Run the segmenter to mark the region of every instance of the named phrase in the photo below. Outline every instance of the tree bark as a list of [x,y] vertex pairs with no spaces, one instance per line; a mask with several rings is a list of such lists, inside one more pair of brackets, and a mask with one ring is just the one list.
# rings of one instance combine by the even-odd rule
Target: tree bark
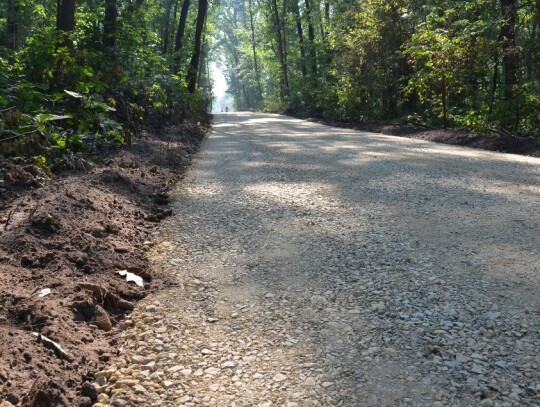
[[174,0],[167,0],[165,7],[165,12],[164,19],[165,19],[163,32],[162,37],[162,53],[165,54],[167,53],[169,47],[170,33],[171,17],[171,13],[173,8]]
[[515,97],[515,86],[518,80],[518,67],[519,61],[518,52],[516,46],[516,32],[517,10],[517,0],[500,0],[502,18],[500,35],[502,48],[502,64],[503,70],[504,98],[508,101],[513,101]]
[[330,0],[325,0],[324,9],[324,18],[325,22],[324,27],[324,38],[327,38],[329,33],[330,23]]
[[17,19],[20,6],[18,0],[7,0],[7,44],[8,48],[12,50],[16,50],[17,46],[18,24],[18,19]]
[[187,20],[190,3],[190,0],[184,0],[182,5],[180,18],[178,27],[176,35],[174,53],[175,51],[175,60],[178,67],[180,60],[180,54],[183,48],[183,41],[185,33],[185,29]]
[[306,59],[305,52],[305,44],[304,37],[299,9],[299,4],[298,6],[297,0],[292,0],[292,10],[295,17],[298,38],[300,50],[301,58],[300,64],[301,68],[302,76],[306,77],[307,73]]
[[309,0],[305,0],[306,13],[306,17],[308,24],[309,53],[310,62],[312,74],[315,76],[317,73],[317,59],[315,45],[315,32],[312,19],[312,14],[311,5]]
[[56,26],[57,30],[65,32],[72,32],[75,28],[75,11],[76,7],[75,0],[57,0],[57,19]]
[[277,50],[278,58],[280,63],[281,81],[281,98],[283,102],[289,95],[289,84],[288,73],[287,60],[285,56],[284,37],[282,29],[282,23],[280,18],[279,13],[278,5],[276,0],[269,0],[269,4],[270,8],[275,32],[276,36],[277,46]]
[[105,0],[104,30],[103,35],[103,44],[105,47],[114,48],[116,44],[116,31],[118,11],[117,4],[117,0]]
[[189,93],[195,93],[197,82],[197,77],[199,68],[201,52],[202,36],[205,23],[208,6],[208,0],[199,0],[198,12],[197,15],[195,35],[194,46],[189,68],[188,67],[187,79],[188,87],[187,89]]
[[256,47],[255,34],[253,17],[252,0],[249,0],[249,12],[250,18],[251,38],[253,55],[255,72],[257,84],[258,96],[258,102],[261,103],[262,101],[262,90],[260,74],[257,55],[256,51]]

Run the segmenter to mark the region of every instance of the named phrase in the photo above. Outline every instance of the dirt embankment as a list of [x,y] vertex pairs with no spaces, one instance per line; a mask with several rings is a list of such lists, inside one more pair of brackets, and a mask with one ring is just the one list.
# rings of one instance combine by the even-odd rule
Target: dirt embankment
[[307,120],[332,126],[372,132],[395,136],[418,139],[452,145],[464,146],[486,150],[530,156],[535,157],[540,157],[540,137],[520,137],[477,134],[468,132],[464,130],[444,129],[437,129],[425,127],[409,125],[375,124],[360,124],[326,121],[321,119],[309,118]]
[[[122,318],[133,308],[134,303],[148,294],[172,283],[153,277],[144,254],[153,243],[153,233],[159,221],[173,213],[168,207],[168,191],[180,178],[205,133],[194,124],[187,124],[138,139],[135,144],[107,157],[99,164],[90,165],[82,160],[73,160],[72,164],[79,169],[48,179],[36,166],[20,161],[1,162],[0,174],[0,262],[0,404],[5,400],[17,406],[90,406],[97,396],[89,383],[100,366],[114,358],[118,348],[117,333],[126,328]],[[123,269],[143,278],[144,288],[118,274]]]

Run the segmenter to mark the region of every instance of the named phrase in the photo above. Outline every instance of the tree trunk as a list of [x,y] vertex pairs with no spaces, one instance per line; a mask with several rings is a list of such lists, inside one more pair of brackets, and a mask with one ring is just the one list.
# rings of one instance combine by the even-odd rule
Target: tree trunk
[[57,30],[67,32],[72,32],[75,28],[75,11],[76,7],[75,4],[75,0],[57,0],[57,19],[56,26]]
[[196,24],[195,36],[193,52],[188,70],[187,77],[188,89],[187,87],[189,93],[195,93],[197,81],[197,77],[200,60],[201,50],[202,36],[205,23],[208,6],[208,0],[199,0],[198,10]]
[[104,30],[103,37],[103,44],[105,47],[114,48],[116,43],[116,31],[118,11],[117,4],[117,0],[105,0]]
[[190,4],[190,0],[184,0],[182,5],[178,28],[176,33],[175,48],[174,47],[176,67],[177,68],[179,67],[180,59],[180,54],[182,50],[183,46],[183,42],[188,14]]
[[500,0],[502,17],[500,37],[501,38],[504,93],[505,100],[512,102],[515,97],[515,86],[518,80],[518,67],[519,61],[518,52],[516,46],[516,35],[517,7],[517,0]]
[[17,46],[18,22],[18,14],[20,6],[18,0],[7,0],[7,44],[8,48],[12,50],[16,50]]
[[311,69],[313,76],[316,76],[317,72],[317,60],[315,46],[315,32],[312,20],[312,14],[311,5],[309,0],[305,0],[306,12],[306,17],[308,24],[309,53]]
[[270,9],[271,9],[273,23],[276,36],[278,58],[280,63],[281,81],[281,98],[283,102],[288,98],[289,94],[289,84],[288,73],[287,60],[285,56],[284,43],[284,36],[282,30],[282,24],[279,16],[279,12],[278,5],[276,0],[269,0]]
[[304,36],[302,27],[300,14],[298,5],[297,0],[292,0],[292,10],[295,17],[296,22],[298,39],[299,43],[301,57],[301,61],[300,61],[302,76],[306,77],[307,73],[306,60],[305,51]]
[[165,7],[164,23],[164,27],[162,37],[162,53],[165,54],[168,52],[170,36],[171,14],[173,8],[174,0],[167,0]]
[[258,94],[258,100],[260,104],[262,101],[262,90],[260,74],[256,49],[255,33],[254,26],[253,15],[252,4],[252,0],[249,0],[249,12],[250,18],[251,38],[253,54],[254,62],[255,73],[256,77]]
[[324,27],[325,25],[324,34],[324,38],[327,38],[329,33],[330,23],[330,0],[325,0],[324,9],[324,20],[325,22]]

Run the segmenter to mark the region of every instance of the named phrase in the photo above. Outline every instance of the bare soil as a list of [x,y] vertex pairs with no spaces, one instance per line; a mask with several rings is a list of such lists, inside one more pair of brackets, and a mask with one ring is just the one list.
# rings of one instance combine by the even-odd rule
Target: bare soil
[[465,130],[447,129],[436,129],[427,127],[408,125],[384,124],[360,124],[337,122],[332,122],[314,118],[310,118],[309,121],[330,125],[336,127],[353,129],[378,133],[395,136],[418,139],[452,145],[463,146],[480,149],[536,157],[540,157],[540,137],[521,137],[481,134],[472,133]]
[[[49,178],[36,166],[23,160],[15,160],[0,162],[0,238],[0,405],[4,399],[17,406],[91,406],[97,395],[89,384],[100,367],[114,359],[116,350],[121,346],[116,335],[126,327],[122,320],[139,299],[175,283],[152,276],[145,254],[152,245],[152,235],[159,221],[173,213],[168,206],[168,191],[178,182],[205,134],[204,129],[192,122],[154,134],[147,134],[132,145],[109,155],[96,165],[74,157],[69,163],[74,169]],[[143,288],[119,275],[119,270],[126,270],[144,278]],[[62,350],[49,343],[47,338],[61,346]],[[50,289],[50,294],[43,296],[43,289]]]

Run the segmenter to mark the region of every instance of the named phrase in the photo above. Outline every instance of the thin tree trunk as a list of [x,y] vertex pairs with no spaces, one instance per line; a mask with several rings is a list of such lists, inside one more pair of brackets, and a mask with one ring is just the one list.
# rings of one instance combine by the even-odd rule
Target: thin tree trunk
[[163,31],[162,44],[162,53],[165,54],[168,52],[170,36],[171,14],[173,8],[174,0],[167,0],[165,7],[165,16],[164,14],[165,23]]
[[182,5],[180,18],[176,36],[174,52],[175,52],[175,57],[177,68],[180,61],[180,54],[183,48],[183,41],[185,33],[185,29],[187,20],[190,3],[190,0],[184,0]]
[[57,30],[67,32],[72,32],[75,28],[75,0],[57,0],[57,19],[56,26]]
[[510,102],[514,100],[515,96],[515,88],[518,78],[518,53],[516,47],[516,33],[517,9],[517,0],[500,0],[502,16],[503,18],[501,25],[501,33],[500,37],[502,42],[502,61],[504,80],[504,99]]
[[280,62],[281,78],[281,98],[283,102],[289,96],[289,85],[288,72],[287,61],[285,55],[284,44],[284,40],[281,21],[279,15],[279,11],[276,0],[269,0],[269,3],[272,14],[273,23],[275,31],[277,44],[277,48],[278,58]]
[[443,120],[443,128],[447,130],[448,124],[448,114],[447,110],[448,102],[448,90],[446,78],[446,74],[444,70],[445,68],[443,64],[442,79],[442,98]]
[[18,25],[18,21],[19,4],[18,0],[7,0],[7,44],[8,48],[12,50],[16,50],[17,46]]
[[253,15],[252,4],[252,0],[249,0],[249,12],[250,18],[251,38],[253,54],[255,72],[257,84],[258,96],[258,100],[260,104],[262,101],[262,90],[260,74],[256,49],[255,33],[254,26]]
[[296,23],[297,32],[299,44],[301,57],[300,63],[302,75],[304,78],[307,74],[307,70],[305,51],[304,36],[302,27],[300,14],[298,5],[297,0],[292,0],[292,10],[295,17]]
[[103,35],[103,43],[105,47],[109,47],[111,48],[115,47],[116,41],[116,29],[118,12],[117,5],[117,0],[105,0],[104,30]]
[[195,36],[193,52],[188,70],[187,77],[188,88],[187,89],[189,93],[195,93],[197,81],[197,77],[200,60],[202,36],[205,23],[208,6],[208,0],[199,0],[198,10],[196,24]]
[[330,0],[325,0],[324,9],[324,29],[323,36],[326,40],[329,34],[330,22]]
[[317,73],[317,60],[315,46],[315,32],[312,20],[312,14],[311,5],[309,0],[305,0],[306,12],[306,17],[308,24],[309,53],[311,69],[313,75],[315,76]]

